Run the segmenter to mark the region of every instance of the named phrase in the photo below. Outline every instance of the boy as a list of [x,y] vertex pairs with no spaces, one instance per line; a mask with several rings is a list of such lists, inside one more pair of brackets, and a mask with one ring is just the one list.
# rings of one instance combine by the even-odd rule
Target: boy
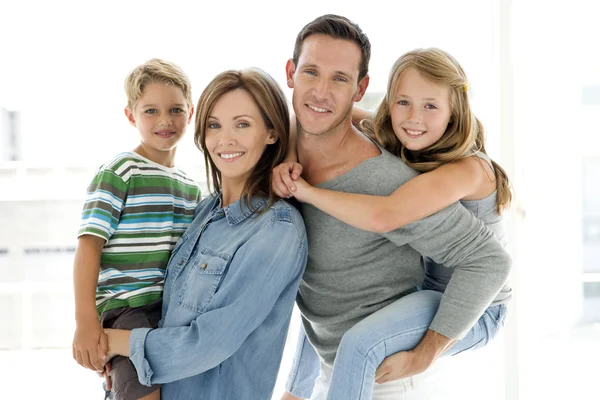
[[[126,80],[125,86],[128,102],[125,113],[131,125],[138,129],[141,141],[134,151],[119,154],[100,168],[89,187],[80,228],[74,266],[74,276],[76,327],[73,344],[73,356],[79,364],[93,370],[102,371],[108,342],[102,328],[125,328],[156,327],[161,316],[161,300],[166,266],[174,245],[192,221],[195,207],[200,199],[200,191],[196,183],[174,166],[176,147],[192,118],[194,109],[191,100],[191,87],[188,77],[174,64],[158,59],[152,59],[132,71]],[[127,358],[114,357],[110,374],[114,399],[160,399],[159,386],[147,387],[139,383],[136,371]]]

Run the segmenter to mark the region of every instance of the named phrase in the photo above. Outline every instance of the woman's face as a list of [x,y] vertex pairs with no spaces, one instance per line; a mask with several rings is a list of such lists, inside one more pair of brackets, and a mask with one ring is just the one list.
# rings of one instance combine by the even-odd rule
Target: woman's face
[[273,130],[267,128],[265,122],[257,105],[249,93],[243,89],[236,89],[224,94],[215,104],[207,120],[205,135],[205,145],[213,162],[221,173],[221,179],[224,186],[232,184],[244,184],[250,173],[260,159],[267,145],[275,143],[277,139]]

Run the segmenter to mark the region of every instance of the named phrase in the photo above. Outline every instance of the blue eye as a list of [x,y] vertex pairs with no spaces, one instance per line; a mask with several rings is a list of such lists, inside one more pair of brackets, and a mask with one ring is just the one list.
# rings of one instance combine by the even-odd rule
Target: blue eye
[[246,128],[250,126],[248,123],[244,122],[240,122],[238,125],[239,128]]
[[216,129],[220,128],[220,125],[217,123],[216,123],[212,122],[214,123],[209,123],[207,126],[207,128],[212,129]]
[[312,75],[316,75],[316,72],[312,70],[305,70],[304,72],[307,74]]
[[155,109],[149,109],[144,112],[147,114],[148,114],[152,115],[157,113],[157,110]]
[[339,77],[334,79],[339,82],[346,83],[347,81],[347,79],[342,77]]
[[407,106],[409,105],[408,101],[404,100],[401,100],[396,103],[403,106]]
[[183,109],[176,107],[177,108],[173,108],[171,111],[171,112],[176,113],[183,113],[184,111]]
[[425,107],[428,109],[437,109],[437,107],[435,105],[431,104],[427,104]]

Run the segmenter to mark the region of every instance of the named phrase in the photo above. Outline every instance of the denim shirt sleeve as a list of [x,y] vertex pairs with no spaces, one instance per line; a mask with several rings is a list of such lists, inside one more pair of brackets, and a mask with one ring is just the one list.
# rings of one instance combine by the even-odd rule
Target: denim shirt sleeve
[[[187,326],[146,329],[133,329],[130,338],[130,359],[136,368],[140,383],[147,385],[172,382],[196,375],[216,367],[237,351],[245,340],[269,315],[284,291],[291,290],[296,293],[306,264],[307,256],[307,243],[304,229],[300,230],[291,222],[274,220],[269,222],[242,246],[237,251],[231,261],[226,278],[211,302],[215,307],[199,315]],[[292,304],[295,296],[290,296]]]

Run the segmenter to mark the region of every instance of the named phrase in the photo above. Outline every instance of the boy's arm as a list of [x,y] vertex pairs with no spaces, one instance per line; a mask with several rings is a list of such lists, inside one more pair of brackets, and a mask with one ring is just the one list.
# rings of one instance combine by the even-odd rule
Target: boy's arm
[[73,342],[73,356],[79,364],[87,368],[98,371],[103,370],[103,362],[101,354],[105,354],[107,349],[107,339],[101,327],[97,314],[95,297],[102,249],[106,241],[101,237],[90,235],[81,235],[79,241],[75,255],[74,270],[73,276],[74,280],[75,307],[76,329]]

